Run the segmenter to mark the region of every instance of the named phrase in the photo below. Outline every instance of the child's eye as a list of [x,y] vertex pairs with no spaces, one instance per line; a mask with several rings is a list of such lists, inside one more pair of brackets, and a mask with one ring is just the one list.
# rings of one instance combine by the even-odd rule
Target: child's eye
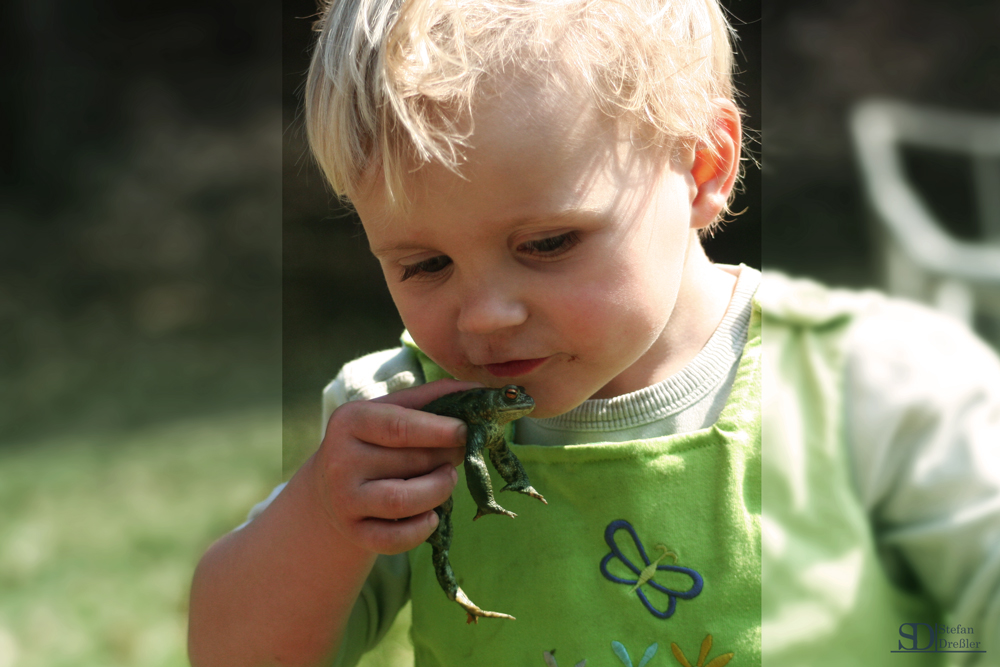
[[517,248],[519,252],[525,253],[531,255],[555,256],[567,251],[579,242],[579,235],[575,232],[571,231],[555,236],[526,242],[519,244]]
[[440,272],[452,263],[451,257],[441,255],[410,265],[403,266],[402,282],[412,277],[424,274],[430,274]]

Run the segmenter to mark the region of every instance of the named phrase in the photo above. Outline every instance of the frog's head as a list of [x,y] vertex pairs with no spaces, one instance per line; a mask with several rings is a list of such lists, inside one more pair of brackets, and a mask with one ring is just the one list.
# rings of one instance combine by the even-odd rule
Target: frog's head
[[509,385],[495,390],[495,396],[494,405],[497,412],[497,421],[502,424],[507,423],[524,416],[531,412],[535,406],[534,400],[525,393],[524,387],[513,385]]

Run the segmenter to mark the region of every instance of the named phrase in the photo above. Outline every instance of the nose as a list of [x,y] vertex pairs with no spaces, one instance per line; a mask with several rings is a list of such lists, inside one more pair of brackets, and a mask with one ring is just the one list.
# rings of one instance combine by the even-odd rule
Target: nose
[[502,281],[498,284],[481,283],[468,289],[462,299],[457,324],[458,331],[468,334],[491,334],[503,329],[517,326],[525,322],[528,316],[528,307],[518,295],[516,289],[509,287]]

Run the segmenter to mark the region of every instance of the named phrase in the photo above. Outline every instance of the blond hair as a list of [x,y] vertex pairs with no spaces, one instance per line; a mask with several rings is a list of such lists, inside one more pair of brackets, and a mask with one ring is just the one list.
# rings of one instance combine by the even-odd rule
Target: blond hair
[[350,198],[380,169],[390,201],[400,200],[405,173],[433,160],[458,173],[471,131],[472,108],[495,84],[512,73],[548,76],[568,73],[584,85],[601,111],[626,123],[653,145],[668,146],[683,142],[713,143],[717,98],[733,99],[731,30],[716,0],[327,0],[315,29],[319,32],[307,80],[305,102],[307,135],[315,158],[338,196]]

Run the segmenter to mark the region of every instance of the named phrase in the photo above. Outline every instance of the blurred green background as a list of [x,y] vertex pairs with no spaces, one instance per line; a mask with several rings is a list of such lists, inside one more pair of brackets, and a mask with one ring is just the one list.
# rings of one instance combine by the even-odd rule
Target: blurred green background
[[280,7],[271,3],[204,2],[138,3],[119,1],[15,0],[0,7],[2,78],[0,149],[0,667],[186,666],[186,601],[193,567],[208,544],[243,520],[249,507],[281,479],[281,138]]

